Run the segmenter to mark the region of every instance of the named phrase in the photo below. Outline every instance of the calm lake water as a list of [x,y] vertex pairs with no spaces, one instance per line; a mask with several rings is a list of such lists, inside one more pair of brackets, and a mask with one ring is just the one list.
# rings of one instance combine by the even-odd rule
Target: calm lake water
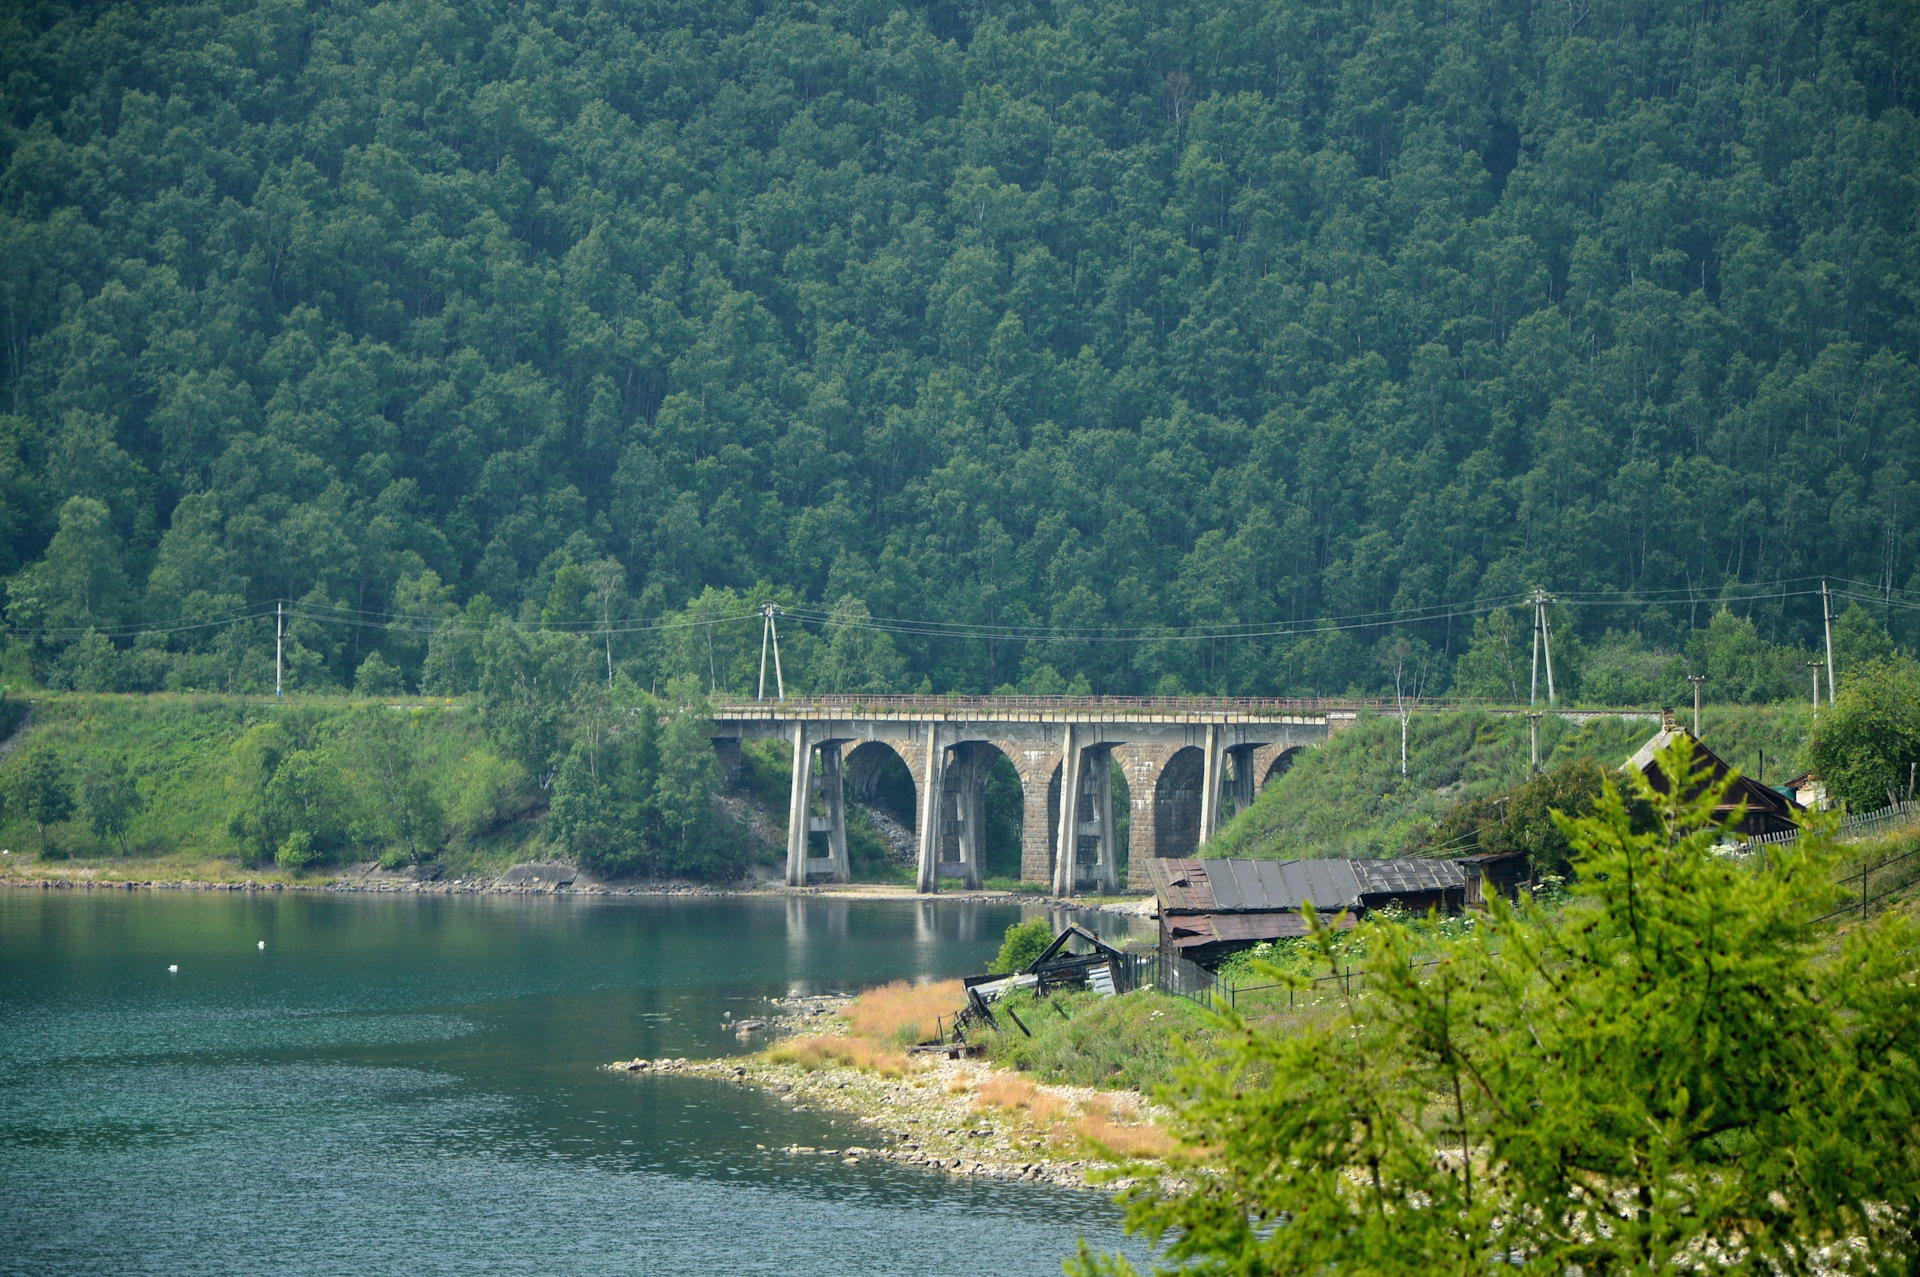
[[0,890],[0,1272],[43,1274],[915,1273],[1052,1274],[1080,1236],[1107,1250],[1121,1246],[1116,1211],[1099,1196],[950,1179],[876,1161],[854,1166],[766,1150],[874,1142],[862,1129],[709,1079],[612,1075],[599,1067],[616,1057],[721,1056],[743,1050],[720,1022],[761,1011],[764,998],[979,971],[1019,908],[966,902],[378,897],[307,894]]

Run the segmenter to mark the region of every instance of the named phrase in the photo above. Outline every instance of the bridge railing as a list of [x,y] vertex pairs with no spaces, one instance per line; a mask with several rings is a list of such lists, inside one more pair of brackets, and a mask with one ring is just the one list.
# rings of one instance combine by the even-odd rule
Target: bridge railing
[[[975,716],[1023,714],[1161,715],[1238,713],[1265,716],[1317,715],[1359,711],[1394,712],[1397,707],[1391,698],[1302,698],[1167,696],[925,695],[829,694],[796,695],[784,701],[721,694],[712,698],[713,708],[720,714],[754,712],[767,713],[832,711],[848,715],[918,713],[962,713]],[[1525,704],[1468,698],[1427,698],[1407,708],[1422,711],[1483,709],[1498,712],[1525,712]],[[1622,714],[1651,717],[1655,712],[1642,708],[1622,709],[1555,709],[1556,714],[1591,715]]]

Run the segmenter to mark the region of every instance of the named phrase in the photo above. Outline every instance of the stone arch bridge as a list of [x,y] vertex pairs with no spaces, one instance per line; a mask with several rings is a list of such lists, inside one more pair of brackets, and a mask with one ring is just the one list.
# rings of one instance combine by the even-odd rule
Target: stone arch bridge
[[[849,773],[880,750],[896,754],[914,782],[919,891],[934,892],[941,877],[959,877],[971,888],[980,886],[986,782],[1000,756],[1012,762],[1023,791],[1021,879],[1049,883],[1057,896],[1121,888],[1111,764],[1123,768],[1131,803],[1127,856],[1132,887],[1143,888],[1148,858],[1190,855],[1217,830],[1226,796],[1243,808],[1298,748],[1318,745],[1357,717],[1357,710],[1299,701],[1004,697],[826,697],[782,702],[720,702],[714,706],[715,745],[728,772],[737,774],[743,738],[780,738],[793,746],[787,876],[790,885],[848,881],[844,807]],[[809,833],[827,833],[828,855],[810,855]],[[816,790],[826,815],[811,814]]]

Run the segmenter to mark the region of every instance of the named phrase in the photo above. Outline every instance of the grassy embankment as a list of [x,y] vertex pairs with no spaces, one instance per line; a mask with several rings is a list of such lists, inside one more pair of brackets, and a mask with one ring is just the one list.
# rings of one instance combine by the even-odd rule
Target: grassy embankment
[[[1328,856],[1393,856],[1419,848],[1440,815],[1457,802],[1499,793],[1527,780],[1529,761],[1527,723],[1523,717],[1466,712],[1414,715],[1409,722],[1407,776],[1400,773],[1400,723],[1394,716],[1368,715],[1320,748],[1300,750],[1289,770],[1264,789],[1250,809],[1236,814],[1209,846],[1208,855],[1282,858]],[[1777,782],[1796,773],[1811,721],[1805,706],[1786,706],[1708,706],[1703,714],[1702,739],[1732,765],[1756,772],[1765,753],[1765,778]],[[1540,720],[1542,766],[1588,757],[1610,768],[1624,762],[1658,727],[1653,721],[1601,718],[1578,725],[1552,715]]]
[[[227,825],[236,802],[234,745],[252,726],[290,712],[343,717],[383,703],[359,699],[302,697],[277,704],[269,698],[48,693],[0,701],[0,737],[11,737],[22,713],[32,714],[0,768],[2,777],[35,750],[51,750],[77,782],[81,763],[92,754],[118,757],[136,777],[143,804],[128,830],[129,855],[122,856],[117,841],[91,831],[83,810],[49,829],[44,858],[34,823],[10,804],[0,816],[0,848],[8,849],[4,870],[13,876],[83,876],[99,880],[221,881],[242,878],[264,881],[323,881],[337,876],[346,864],[376,858],[384,848],[368,844],[296,873],[270,863],[248,868]],[[445,838],[431,853],[445,878],[492,877],[518,861],[564,856],[544,835],[544,799],[519,768],[505,760],[483,732],[476,712],[456,704],[409,698],[419,725],[415,765],[445,817]],[[776,858],[777,848],[758,848],[760,859]]]
[[[71,820],[49,828],[47,853],[41,864],[13,866],[15,874],[65,872],[107,879],[223,880],[241,876],[267,881],[334,877],[342,866],[324,863],[300,874],[283,873],[274,864],[246,869],[227,825],[233,806],[233,746],[250,727],[293,709],[324,715],[344,715],[378,702],[305,697],[277,705],[269,699],[242,697],[56,694],[35,695],[28,727],[1,768],[13,768],[33,750],[50,749],[76,776],[83,758],[98,753],[121,758],[136,777],[144,805],[127,830],[130,855],[122,856],[115,839],[94,834],[79,809]],[[476,715],[444,702],[423,710],[418,766],[447,815],[448,838],[435,857],[450,876],[494,872],[538,850],[537,811],[513,782],[513,775],[479,730]],[[39,852],[38,832],[26,815],[10,806],[0,818],[0,842],[16,860]]]

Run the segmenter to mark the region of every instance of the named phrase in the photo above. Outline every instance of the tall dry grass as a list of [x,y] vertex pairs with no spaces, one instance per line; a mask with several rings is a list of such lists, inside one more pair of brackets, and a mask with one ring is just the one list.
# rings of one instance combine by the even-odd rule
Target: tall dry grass
[[974,1105],[976,1109],[998,1108],[1010,1112],[1023,1112],[1038,1124],[1050,1123],[1065,1110],[1067,1102],[1021,1078],[998,1075],[985,1080],[978,1088]]
[[796,1039],[778,1044],[768,1054],[774,1063],[794,1063],[810,1070],[832,1063],[841,1063],[885,1077],[905,1076],[909,1064],[904,1052],[888,1049],[865,1039],[842,1036],[823,1035]]
[[1100,1151],[1118,1160],[1149,1159],[1164,1159],[1178,1148],[1177,1141],[1162,1128],[1150,1122],[1122,1123],[1096,1109],[1087,1113],[1072,1125],[1074,1133]]
[[848,1006],[844,1014],[854,1034],[875,1042],[904,1046],[929,1040],[936,1034],[937,1018],[952,1015],[966,1005],[964,986],[958,979],[916,986],[901,980],[870,990]]

